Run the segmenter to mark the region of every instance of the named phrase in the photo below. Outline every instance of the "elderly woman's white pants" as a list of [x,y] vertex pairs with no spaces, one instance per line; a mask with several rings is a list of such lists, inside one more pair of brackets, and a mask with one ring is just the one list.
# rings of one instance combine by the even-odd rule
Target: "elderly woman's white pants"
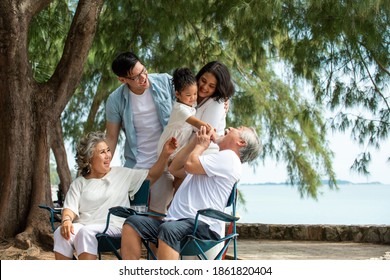
[[[74,251],[76,252],[76,257],[83,253],[88,253],[93,255],[97,255],[98,241],[97,243],[96,234],[102,232],[106,225],[104,224],[98,224],[84,225],[77,223],[73,223],[74,230],[74,234],[71,235],[69,240],[64,239],[61,233],[61,227],[58,227],[54,233],[54,251],[72,259]],[[122,228],[111,225],[110,226],[106,233],[111,236],[120,236],[121,234]]]

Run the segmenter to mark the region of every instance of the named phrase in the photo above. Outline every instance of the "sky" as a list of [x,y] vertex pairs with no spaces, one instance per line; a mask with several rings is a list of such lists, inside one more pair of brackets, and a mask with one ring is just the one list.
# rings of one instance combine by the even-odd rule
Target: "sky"
[[[333,167],[336,174],[336,178],[340,180],[346,180],[355,183],[380,182],[384,184],[390,184],[390,163],[386,162],[390,155],[390,140],[383,143],[380,151],[371,150],[372,160],[369,166],[370,176],[366,177],[350,170],[350,167],[353,163],[357,155],[362,151],[361,147],[350,139],[348,134],[335,133],[328,135],[331,149],[334,153]],[[243,173],[241,181],[243,183],[249,183],[284,182],[288,180],[286,169],[282,162],[279,164],[272,160],[266,160],[264,166],[261,162],[257,167],[255,172],[253,172],[253,168],[244,163]],[[114,156],[111,166],[115,166],[122,165],[119,155],[118,150]],[[69,159],[70,166],[74,167],[74,160],[73,159]]]
[[[355,183],[380,182],[384,184],[390,184],[390,163],[386,161],[390,156],[390,140],[383,142],[379,151],[373,149],[371,150],[372,160],[369,166],[369,170],[371,174],[367,177],[363,175],[360,175],[350,170],[350,166],[353,164],[355,157],[364,149],[350,139],[348,134],[335,133],[328,136],[330,147],[334,154],[333,167],[336,174],[336,178],[340,180],[346,180]],[[288,180],[286,169],[283,163],[277,163],[270,159],[266,159],[264,166],[261,162],[254,172],[252,167],[251,167],[244,163],[243,173],[241,181],[243,183],[260,183],[273,182],[277,183],[284,182]],[[111,164],[113,166],[121,166],[122,164],[119,156],[122,151],[117,149]],[[68,162],[71,169],[75,166],[74,156],[68,145],[67,151],[68,155]]]
[[[356,156],[364,149],[352,141],[347,134],[336,133],[328,135],[328,138],[330,142],[330,148],[334,153],[333,167],[336,174],[336,178],[340,180],[346,180],[355,183],[380,182],[384,184],[390,184],[390,163],[386,161],[390,156],[390,140],[382,143],[380,151],[377,151],[371,148],[371,163],[368,168],[371,174],[367,177],[363,175],[360,175],[350,170],[350,167],[353,163]],[[244,183],[255,183],[278,182],[283,182],[287,180],[287,174],[285,166],[282,164],[278,164],[274,161],[270,160],[266,160],[265,165],[261,164],[257,167],[255,174],[252,168],[247,165],[244,166],[244,173],[241,182]]]

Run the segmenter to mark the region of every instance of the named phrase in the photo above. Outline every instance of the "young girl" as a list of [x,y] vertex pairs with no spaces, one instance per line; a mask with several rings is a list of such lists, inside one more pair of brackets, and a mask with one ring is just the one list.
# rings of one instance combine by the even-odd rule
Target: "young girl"
[[[208,131],[213,128],[210,125],[194,117],[196,110],[193,106],[194,106],[197,100],[197,92],[198,90],[196,78],[189,68],[178,68],[174,71],[172,81],[175,88],[175,93],[177,101],[174,102],[169,121],[162,134],[159,141],[157,150],[159,155],[163,146],[167,139],[174,137],[177,139],[178,147],[175,152],[171,155],[170,160],[172,160],[179,150],[187,144],[193,132],[193,127],[199,128],[202,126],[206,126]],[[179,184],[175,177],[174,187]]]

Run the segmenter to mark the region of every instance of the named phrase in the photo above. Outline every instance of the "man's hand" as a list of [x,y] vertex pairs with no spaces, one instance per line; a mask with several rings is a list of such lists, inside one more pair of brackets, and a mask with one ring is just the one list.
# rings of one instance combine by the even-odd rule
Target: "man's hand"
[[215,134],[214,133],[214,129],[210,130],[207,132],[207,127],[205,126],[201,126],[199,130],[196,134],[196,145],[199,145],[206,149],[209,147],[211,140],[211,135]]
[[207,131],[207,127],[205,126],[201,126],[198,132],[197,132],[193,142],[194,142],[195,146],[191,152],[189,154],[187,159],[184,164],[184,169],[185,173],[196,174],[206,174],[206,173],[201,163],[200,158],[200,157],[205,150],[209,147],[211,140],[211,136],[213,133],[214,129]]

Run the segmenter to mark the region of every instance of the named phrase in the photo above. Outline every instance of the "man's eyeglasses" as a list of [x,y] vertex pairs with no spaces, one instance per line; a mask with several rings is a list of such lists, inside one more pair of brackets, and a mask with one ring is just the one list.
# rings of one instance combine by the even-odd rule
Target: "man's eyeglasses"
[[141,75],[143,75],[147,74],[147,70],[145,66],[142,71],[137,75],[131,76],[133,77],[124,77],[133,81],[138,81],[140,79]]

